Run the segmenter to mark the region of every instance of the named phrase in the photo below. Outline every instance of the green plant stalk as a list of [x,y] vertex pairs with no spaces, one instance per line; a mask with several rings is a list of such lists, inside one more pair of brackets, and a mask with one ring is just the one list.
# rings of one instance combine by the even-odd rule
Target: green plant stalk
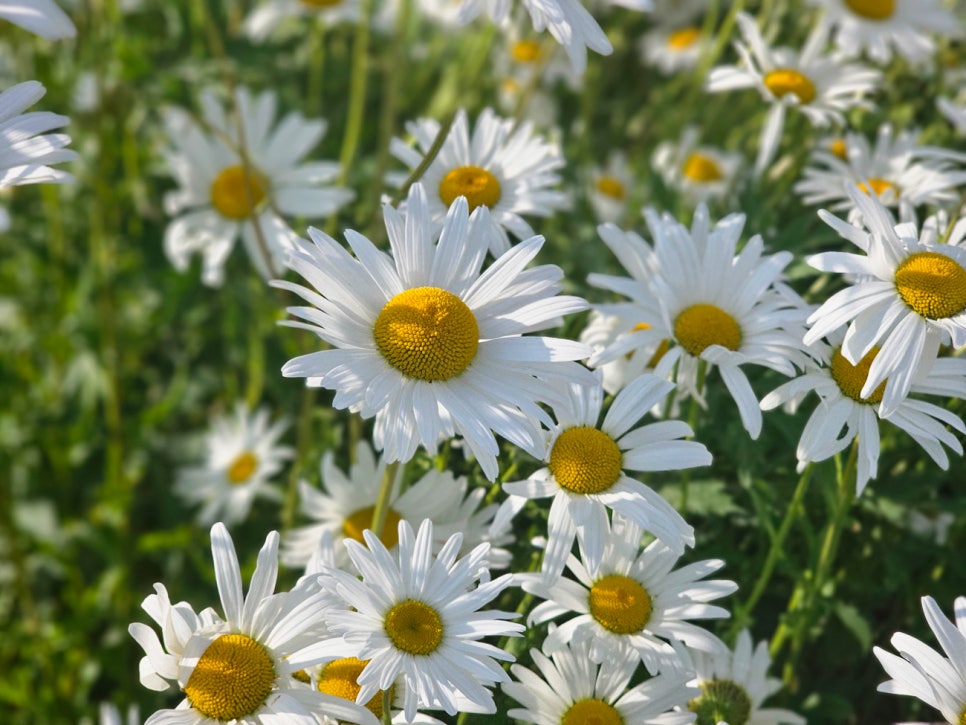
[[745,0],[733,0],[730,8],[721,25],[709,51],[701,58],[695,73],[696,80],[703,87],[704,82],[710,70],[720,57],[732,35],[738,14],[744,9]]
[[290,529],[294,524],[298,500],[298,484],[301,471],[305,465],[312,432],[312,414],[316,397],[317,389],[306,386],[302,391],[299,414],[296,426],[296,459],[293,463],[290,473],[281,517],[283,529]]
[[309,116],[319,115],[322,111],[322,92],[326,55],[326,27],[323,22],[318,21],[313,24],[309,42],[311,43],[308,73],[306,84],[306,111]]
[[388,689],[382,691],[382,719],[383,725],[392,725],[391,701],[390,690]]
[[449,134],[451,128],[455,119],[455,112],[448,117],[448,118],[440,127],[428,151],[420,163],[412,172],[404,183],[399,196],[404,197],[408,192],[409,188],[421,178],[437,156]]
[[400,461],[395,461],[390,463],[386,466],[380,488],[379,494],[374,508],[371,528],[373,532],[377,537],[381,537],[386,521],[387,516],[390,506],[390,498],[395,478],[400,465]]
[[[681,471],[680,482],[680,502],[679,507],[682,514],[687,510],[690,478],[690,469],[685,469]],[[688,421],[688,425],[692,432],[692,437],[694,436],[701,410],[700,405],[696,396],[692,396],[689,406]],[[697,371],[696,390],[702,395],[707,374],[707,362],[699,359]]]

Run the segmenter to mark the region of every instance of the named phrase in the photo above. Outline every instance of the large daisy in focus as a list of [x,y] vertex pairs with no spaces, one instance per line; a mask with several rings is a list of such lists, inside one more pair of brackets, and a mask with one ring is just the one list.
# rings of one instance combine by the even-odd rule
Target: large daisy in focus
[[53,40],[76,36],[76,28],[71,20],[53,0],[0,0],[0,17],[42,37]]
[[0,93],[0,188],[9,186],[39,183],[60,183],[72,181],[74,177],[66,171],[51,168],[50,165],[74,160],[78,156],[74,151],[64,148],[71,140],[67,134],[47,134],[52,130],[65,126],[69,121],[68,117],[48,112],[24,112],[31,106],[41,99],[47,91],[38,81],[27,81],[11,87]]

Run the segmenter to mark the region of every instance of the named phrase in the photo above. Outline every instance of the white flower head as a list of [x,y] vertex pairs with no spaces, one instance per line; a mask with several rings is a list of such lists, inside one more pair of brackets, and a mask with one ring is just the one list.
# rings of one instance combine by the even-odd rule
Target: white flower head
[[634,179],[628,166],[626,155],[620,151],[614,151],[609,154],[605,166],[595,167],[590,174],[588,197],[598,220],[603,223],[617,223],[624,216],[633,187]]
[[683,193],[694,202],[726,196],[732,189],[737,172],[742,163],[742,155],[706,145],[699,145],[698,130],[694,127],[686,127],[678,143],[664,141],[656,148],[652,158],[652,165],[661,175],[666,185]]
[[357,22],[360,16],[360,6],[358,0],[267,0],[255,8],[246,18],[243,24],[243,30],[250,39],[256,42],[262,42],[288,21],[293,20],[302,25],[316,18],[327,25],[333,25],[343,22]]
[[665,76],[694,68],[701,56],[708,48],[708,39],[699,25],[672,25],[662,24],[644,35],[639,42],[639,50],[642,60],[649,65],[656,66]]
[[50,134],[46,132],[65,126],[69,121],[68,117],[48,112],[24,112],[31,106],[41,99],[47,91],[38,81],[27,81],[13,86],[0,93],[0,187],[40,183],[62,183],[72,181],[74,177],[68,172],[51,168],[49,165],[72,161],[78,157],[73,150],[64,148],[71,140],[67,134]]

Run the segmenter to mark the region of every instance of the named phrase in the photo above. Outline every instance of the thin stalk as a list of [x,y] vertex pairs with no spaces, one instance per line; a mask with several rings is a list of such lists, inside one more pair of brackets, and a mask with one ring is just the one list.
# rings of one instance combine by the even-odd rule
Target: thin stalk
[[296,425],[296,459],[293,463],[290,473],[281,517],[283,529],[290,529],[294,524],[297,509],[299,480],[302,469],[305,464],[312,435],[312,416],[317,390],[316,388],[305,387],[302,392],[298,419]]
[[696,79],[702,86],[711,68],[720,57],[732,34],[736,21],[737,16],[744,8],[745,0],[733,0],[729,9],[708,52],[702,57],[697,67],[695,74]]
[[383,476],[378,497],[374,509],[371,529],[376,536],[381,537],[385,524],[390,505],[390,498],[393,487],[393,483],[395,479],[400,465],[400,461],[394,461],[387,465]]
[[327,27],[323,21],[317,21],[313,26],[309,41],[311,45],[307,80],[306,85],[306,115],[313,116],[321,114],[322,108],[322,90],[324,75],[326,55],[326,33]]
[[[679,507],[682,514],[687,510],[690,478],[690,469],[685,469],[681,471],[680,482],[680,503]],[[694,435],[700,413],[700,405],[696,396],[692,396],[689,406],[688,424],[692,432],[692,438]],[[697,371],[696,389],[699,393],[703,393],[704,386],[707,373],[707,362],[699,359]]]
[[455,119],[456,114],[454,111],[441,126],[434,139],[432,144],[424,157],[420,163],[412,172],[404,183],[400,191],[400,196],[405,197],[411,185],[419,180],[430,166],[437,156],[449,134],[451,128]]
[[382,691],[382,719],[383,725],[392,725],[391,700],[390,690],[388,689]]

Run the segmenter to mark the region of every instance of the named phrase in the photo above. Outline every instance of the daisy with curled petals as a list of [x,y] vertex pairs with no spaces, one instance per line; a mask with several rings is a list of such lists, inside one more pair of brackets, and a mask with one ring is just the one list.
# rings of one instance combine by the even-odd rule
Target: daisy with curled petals
[[336,389],[333,405],[360,413],[365,418],[375,416],[374,442],[389,461],[410,460],[419,444],[433,451],[440,441],[459,433],[491,481],[498,474],[496,433],[541,459],[545,448],[540,423],[552,422],[539,403],[559,401],[569,382],[593,384],[593,375],[572,361],[585,358],[591,349],[569,340],[521,335],[557,324],[560,315],[583,310],[587,304],[577,297],[553,296],[560,290],[561,269],[549,265],[525,269],[544,243],[540,236],[521,242],[481,273],[490,225],[487,208],[477,208],[470,217],[465,199],[459,198],[450,209],[440,231],[431,219],[422,185],[412,185],[404,216],[387,205],[383,210],[393,256],[386,255],[360,234],[349,230],[345,236],[356,257],[321,231],[309,229],[314,244],[301,242],[289,259],[289,266],[307,280],[316,290],[285,282],[274,283],[303,297],[312,306],[289,308],[289,312],[306,321],[288,324],[313,331],[333,347],[290,360],[281,370],[286,377],[307,377],[309,385]]
[[74,177],[68,172],[51,168],[50,165],[74,160],[78,157],[74,151],[64,148],[71,140],[67,134],[49,134],[45,132],[65,126],[70,121],[67,117],[49,112],[24,112],[31,106],[41,99],[47,91],[38,81],[27,81],[13,86],[0,93],[0,187],[40,183],[60,183],[72,181]]
[[693,714],[669,711],[676,706],[681,706],[701,691],[686,684],[690,676],[684,673],[659,675],[633,687],[629,684],[639,664],[638,657],[616,652],[599,664],[591,660],[588,641],[570,643],[548,657],[534,648],[529,652],[539,674],[519,664],[512,665],[511,670],[517,681],[504,684],[502,690],[525,707],[507,711],[508,717],[540,725],[571,725],[579,723],[654,725],[686,725],[693,722]]
[[53,40],[74,37],[76,33],[76,28],[71,20],[53,0],[0,0],[0,17],[42,37]]
[[340,22],[356,22],[360,16],[360,8],[358,0],[268,0],[251,11],[243,24],[244,33],[253,41],[261,42],[271,35],[275,29],[290,19],[297,19],[302,24],[315,18],[328,25],[334,25]]
[[948,620],[932,597],[924,596],[921,601],[926,620],[944,652],[945,657],[921,641],[904,633],[895,633],[890,642],[900,655],[899,657],[878,647],[874,647],[874,653],[891,679],[879,685],[878,691],[893,694],[915,697],[940,711],[947,722],[956,725],[961,725],[966,717],[966,597],[957,597],[954,603],[955,624]]
[[842,112],[854,107],[871,107],[863,97],[875,89],[882,75],[878,71],[855,64],[847,64],[838,58],[824,54],[828,34],[825,26],[817,26],[800,53],[787,48],[770,48],[765,42],[753,18],[742,12],[737,19],[745,43],[736,42],[735,47],[742,61],[742,66],[726,66],[714,68],[709,76],[707,91],[716,92],[755,87],[771,107],[763,128],[755,170],[758,175],[767,169],[775,155],[782,133],[787,107],[796,108],[805,115],[813,126],[823,128],[833,123],[842,124],[844,120]]
[[677,143],[666,141],[658,145],[652,157],[652,165],[661,174],[665,184],[680,191],[695,202],[726,196],[731,189],[737,172],[742,162],[741,154],[726,152],[718,148],[699,144],[698,131],[693,127],[687,127]]
[[332,608],[326,613],[330,631],[342,635],[345,642],[360,648],[357,657],[369,661],[356,680],[361,687],[356,702],[366,702],[380,690],[386,690],[402,675],[405,685],[404,715],[411,721],[418,708],[442,709],[452,716],[468,703],[476,712],[494,713],[496,709],[489,686],[509,679],[496,660],[513,661],[511,654],[480,640],[487,636],[517,636],[525,627],[504,621],[519,616],[513,613],[480,609],[498,596],[510,584],[511,574],[478,583],[481,574],[485,575],[488,544],[481,544],[463,558],[457,558],[462,536],[454,533],[437,555],[432,555],[433,525],[425,519],[415,535],[407,521],[398,524],[398,551],[393,556],[370,530],[363,532],[368,549],[352,539],[345,542],[350,557],[363,578],[335,569],[323,571],[320,584],[344,599],[345,609]]
[[537,575],[516,575],[524,590],[546,600],[532,610],[528,624],[538,624],[568,613],[575,615],[547,635],[542,647],[545,653],[552,654],[575,642],[589,642],[589,657],[597,663],[628,654],[637,657],[651,674],[686,671],[681,660],[681,645],[707,652],[723,652],[727,648],[716,636],[689,621],[729,617],[727,610],[706,603],[735,592],[737,584],[726,580],[703,580],[724,565],[723,560],[705,560],[671,571],[680,556],[657,539],[641,551],[641,540],[646,530],[624,517],[615,513],[613,526],[604,526],[605,552],[598,567],[589,566],[584,551],[580,557],[570,556],[566,565],[577,581],[563,576],[550,586]]
[[148,718],[145,725],[212,725],[229,721],[242,725],[266,725],[283,722],[299,725],[317,725],[316,712],[361,725],[379,725],[372,713],[356,704],[320,693],[292,676],[321,659],[312,649],[317,644],[313,630],[323,615],[323,603],[330,596],[316,587],[300,586],[287,593],[276,594],[278,533],[271,532],[262,547],[247,596],[243,597],[239,566],[232,541],[223,524],[212,526],[211,537],[216,579],[225,616],[224,620],[208,608],[199,618],[185,602],[171,607],[163,586],[156,585],[157,594],[145,599],[144,608],[161,626],[166,646],[162,647],[153,629],[137,622],[129,626],[130,633],[146,653],[139,666],[143,685],[162,692],[176,685],[186,696],[177,709],[160,710]]
[[[465,111],[459,110],[441,148],[420,179],[426,190],[427,207],[433,220],[440,223],[455,200],[461,196],[466,198],[470,212],[483,205],[489,209],[490,228],[486,230],[490,249],[495,257],[511,247],[507,231],[522,239],[533,236],[534,231],[521,215],[548,216],[568,203],[562,191],[551,188],[561,182],[557,171],[565,164],[559,147],[534,134],[530,121],[519,124],[512,118],[500,118],[488,107],[482,111],[471,133]],[[391,142],[391,153],[413,171],[421,164],[439,133],[440,125],[433,119],[422,119],[407,125],[407,130],[416,140],[416,149],[397,138]],[[408,173],[391,175],[390,180],[401,185]]]

